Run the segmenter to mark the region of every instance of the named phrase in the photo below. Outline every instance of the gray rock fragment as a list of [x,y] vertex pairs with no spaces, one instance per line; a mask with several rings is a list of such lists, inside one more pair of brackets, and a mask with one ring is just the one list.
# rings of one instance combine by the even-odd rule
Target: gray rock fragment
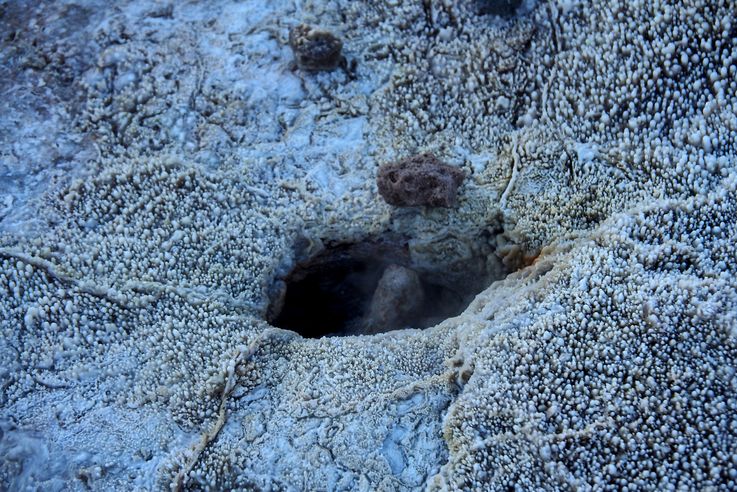
[[374,293],[369,311],[364,321],[366,334],[373,334],[400,328],[406,319],[422,307],[424,302],[424,292],[419,276],[414,270],[398,265],[389,265],[385,270]]

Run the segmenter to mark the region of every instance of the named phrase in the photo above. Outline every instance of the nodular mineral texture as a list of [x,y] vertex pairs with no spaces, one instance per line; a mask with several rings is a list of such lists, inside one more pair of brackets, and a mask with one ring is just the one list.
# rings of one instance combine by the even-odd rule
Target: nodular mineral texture
[[[392,491],[615,490],[737,490],[737,481],[737,46],[734,0],[523,1],[512,16],[479,15],[478,1],[389,0],[152,2],[145,0],[36,2],[15,0],[0,6],[0,490],[377,490]],[[371,281],[377,284],[387,262],[418,273],[423,293],[406,270],[374,313],[402,329],[311,338],[269,325],[268,307],[283,295],[284,281],[300,263],[342,244],[356,245],[348,259],[331,252],[328,277],[308,284],[361,287],[362,269],[383,246],[372,242],[370,259],[359,248],[371,238],[393,238]],[[427,306],[460,283],[480,284],[465,306],[423,328],[400,315],[423,294]],[[421,152],[432,154],[384,170],[377,192],[378,168]],[[343,53],[358,61],[355,71],[335,70]]]

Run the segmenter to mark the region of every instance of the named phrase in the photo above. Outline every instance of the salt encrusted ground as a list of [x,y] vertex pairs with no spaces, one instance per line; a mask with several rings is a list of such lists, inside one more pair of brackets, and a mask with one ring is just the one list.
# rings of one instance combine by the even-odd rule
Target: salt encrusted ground
[[[734,489],[737,485],[737,331],[737,196],[737,5],[727,1],[526,2],[518,17],[508,20],[476,15],[473,2],[386,1],[312,2],[65,2],[5,2],[0,5],[2,116],[0,120],[0,258],[0,487],[12,490],[249,489],[273,490],[548,489]],[[500,271],[534,262],[481,293],[463,315],[424,331],[410,330],[374,336],[306,340],[263,322],[274,279],[290,269],[294,255],[319,251],[325,241],[357,240],[386,230],[411,235],[414,258],[439,267],[485,254],[484,271]],[[457,209],[396,211],[379,200],[374,181],[379,163],[426,150],[467,171]],[[289,28],[304,21],[340,34],[357,71],[307,74],[295,70],[286,40]]]

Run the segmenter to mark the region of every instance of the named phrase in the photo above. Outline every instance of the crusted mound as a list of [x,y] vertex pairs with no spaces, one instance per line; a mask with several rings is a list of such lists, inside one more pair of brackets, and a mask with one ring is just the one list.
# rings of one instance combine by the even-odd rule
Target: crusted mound
[[[6,194],[0,207],[0,488],[57,490],[204,489],[306,490],[635,489],[734,489],[737,485],[737,262],[733,253],[737,237],[737,28],[732,1],[521,2],[512,16],[486,15],[481,2],[217,2],[158,5],[132,0],[111,6],[93,1],[36,4],[15,2],[1,6],[2,87],[8,107],[0,120],[0,189]],[[354,244],[382,234],[401,239],[406,265],[452,279],[459,265],[492,282],[461,315],[424,330],[312,339],[267,325],[268,307],[283,291],[282,280],[299,261],[319,257],[329,243]],[[375,185],[380,164],[423,153],[431,153],[466,175],[454,208],[395,208],[382,200]],[[342,39],[343,70],[297,70],[288,32],[304,23]]]

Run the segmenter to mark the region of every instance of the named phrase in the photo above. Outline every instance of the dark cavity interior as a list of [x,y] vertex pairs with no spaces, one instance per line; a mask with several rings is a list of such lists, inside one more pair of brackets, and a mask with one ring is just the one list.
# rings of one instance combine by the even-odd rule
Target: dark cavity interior
[[272,300],[267,317],[271,325],[294,331],[307,338],[369,334],[407,328],[426,328],[461,313],[474,297],[494,280],[483,274],[485,262],[482,258],[472,258],[433,267],[415,265],[411,260],[406,241],[394,238],[350,244],[339,244],[325,247],[322,251],[299,262],[286,277],[277,281],[272,293]]

